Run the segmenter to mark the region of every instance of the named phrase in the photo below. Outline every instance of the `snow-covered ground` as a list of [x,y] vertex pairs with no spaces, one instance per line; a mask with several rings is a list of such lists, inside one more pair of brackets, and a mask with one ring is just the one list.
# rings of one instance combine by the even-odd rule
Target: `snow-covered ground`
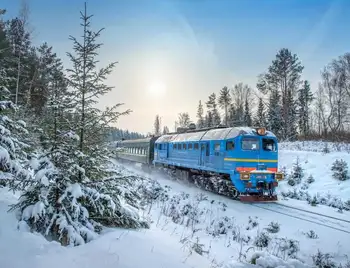
[[[108,268],[169,267],[220,267],[224,268],[243,267],[314,267],[314,256],[319,252],[332,254],[330,262],[345,264],[350,253],[349,234],[316,223],[324,223],[350,232],[350,224],[290,210],[284,210],[296,218],[228,199],[199,189],[191,185],[167,179],[160,173],[146,174],[135,166],[128,166],[127,172],[133,172],[156,180],[162,188],[148,186],[149,196],[158,198],[151,202],[147,200],[147,207],[142,213],[153,221],[150,229],[138,230],[109,229],[97,239],[85,245],[73,248],[65,248],[54,242],[49,242],[39,235],[31,233],[23,226],[18,229],[18,224],[14,213],[7,213],[8,205],[15,202],[17,197],[5,189],[0,189],[0,267],[12,268],[69,267],[79,268],[100,267]],[[350,181],[340,182],[332,179],[330,167],[335,159],[342,158],[350,164],[349,154],[345,152],[332,152],[326,155],[316,150],[299,151],[294,148],[280,151],[280,166],[285,166],[288,173],[297,157],[305,171],[305,181],[311,173],[316,180],[305,189],[312,195],[319,193],[326,196],[328,192],[333,196],[346,200],[350,198]],[[329,215],[335,217],[350,220],[350,212],[344,210],[341,214],[335,209],[325,205],[310,206],[307,201],[285,198],[278,202],[307,210]],[[284,192],[302,188],[303,182],[293,187],[282,181],[279,192]],[[323,265],[317,267],[339,267]]]
[[[288,194],[289,197],[305,200],[307,198],[305,194],[309,194],[311,198],[315,197],[321,203],[331,206],[338,207],[347,202],[350,210],[350,179],[345,181],[340,181],[332,177],[333,172],[332,172],[331,168],[335,160],[344,160],[350,168],[350,154],[346,151],[334,151],[329,153],[317,152],[317,146],[305,146],[305,151],[298,151],[293,146],[289,146],[288,150],[284,149],[279,152],[279,168],[281,169],[285,168],[287,174],[292,173],[293,166],[296,162],[298,160],[303,170],[304,175],[300,183],[294,186],[290,186],[286,180],[280,183],[279,192]],[[309,183],[307,181],[311,174],[315,182]]]

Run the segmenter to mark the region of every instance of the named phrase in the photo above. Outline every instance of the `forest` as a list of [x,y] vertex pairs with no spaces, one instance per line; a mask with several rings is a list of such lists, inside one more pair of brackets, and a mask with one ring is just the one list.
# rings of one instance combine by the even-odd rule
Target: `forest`
[[[253,86],[240,82],[230,88],[226,86],[213,92],[206,101],[199,100],[196,117],[192,120],[188,112],[179,113],[175,127],[186,127],[191,123],[195,123],[198,129],[205,127],[214,127],[219,125],[230,126],[263,126],[270,130],[282,141],[309,140],[350,141],[350,118],[349,114],[350,108],[350,52],[330,61],[320,72],[320,81],[317,88],[312,89],[308,80],[302,80],[304,67],[300,58],[288,48],[281,48],[271,63],[261,74],[257,74],[257,84]],[[162,131],[160,116],[156,115],[154,126],[154,133],[158,135],[162,133],[168,133],[166,125]]]

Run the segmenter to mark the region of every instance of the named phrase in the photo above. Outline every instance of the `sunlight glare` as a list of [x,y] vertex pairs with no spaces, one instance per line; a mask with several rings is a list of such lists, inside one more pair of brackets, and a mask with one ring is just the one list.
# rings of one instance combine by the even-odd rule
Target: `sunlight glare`
[[152,83],[151,83],[149,87],[148,88],[148,93],[154,97],[163,97],[166,92],[166,86],[163,82],[159,81],[157,81]]

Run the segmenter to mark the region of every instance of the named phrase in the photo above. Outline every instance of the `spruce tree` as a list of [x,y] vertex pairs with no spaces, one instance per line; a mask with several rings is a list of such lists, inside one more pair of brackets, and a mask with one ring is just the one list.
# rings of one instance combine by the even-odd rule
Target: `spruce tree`
[[156,115],[156,117],[154,123],[154,134],[157,136],[161,135],[161,119],[159,115]]
[[230,93],[230,91],[225,85],[225,87],[221,89],[218,101],[220,108],[224,109],[225,121],[225,125],[228,125],[228,110],[232,100]]
[[298,119],[300,134],[302,134],[304,137],[309,134],[310,126],[309,127],[310,115],[310,105],[313,99],[314,99],[310,86],[309,81],[305,80],[303,85],[298,91],[298,104],[299,108],[298,111],[299,121]]
[[135,178],[127,179],[110,162],[111,153],[106,145],[109,127],[109,123],[113,123],[121,115],[129,112],[120,113],[115,110],[120,104],[109,108],[105,111],[101,111],[94,106],[97,98],[109,92],[112,89],[104,84],[107,75],[111,73],[114,63],[96,71],[96,62],[97,50],[102,45],[95,43],[101,31],[93,32],[90,28],[90,22],[91,16],[86,15],[86,3],[85,12],[81,14],[83,30],[83,39],[80,43],[75,37],[69,37],[73,41],[75,53],[68,53],[73,65],[72,69],[68,69],[68,77],[64,77],[62,64],[58,61],[55,67],[50,74],[50,81],[47,88],[49,92],[48,101],[44,108],[45,117],[42,124],[42,134],[43,152],[37,157],[37,164],[32,166],[35,178],[22,181],[22,196],[17,204],[11,208],[20,210],[20,219],[28,224],[32,230],[42,234],[46,237],[60,242],[64,245],[81,245],[94,239],[104,226],[115,226],[131,228],[146,227],[147,223],[143,221],[135,211],[139,207],[140,197],[136,190],[132,188]]
[[203,116],[204,114],[203,106],[200,100],[199,103],[197,111],[197,129],[200,129],[204,127],[205,125],[205,120]]
[[[279,95],[278,107],[270,107],[269,110],[279,110],[279,117],[278,121],[281,126],[279,130],[279,137],[282,139],[296,139],[298,118],[297,117],[297,111],[296,94],[301,82],[301,75],[304,68],[301,63],[297,55],[292,53],[289,49],[283,48],[278,51],[275,59],[269,67],[267,73],[259,77],[259,81],[257,85],[258,89],[262,91],[262,93],[269,93],[270,99],[277,100],[277,95]],[[274,117],[274,112],[268,116],[270,117]],[[269,122],[270,124],[277,125],[277,121],[276,123]]]
[[258,107],[255,118],[255,123],[253,123],[257,126],[266,126],[266,116],[265,107],[262,98],[259,98]]
[[269,129],[277,136],[281,136],[282,134],[283,122],[281,116],[281,97],[279,91],[275,90],[273,90],[270,95],[268,107],[268,112],[267,117],[268,121],[267,123],[268,129]]
[[[208,110],[208,120],[210,120],[210,122],[206,123],[209,125],[207,126],[211,126],[215,127],[218,126],[221,122],[221,120],[219,112],[217,108],[216,95],[217,94],[213,93],[209,96],[209,100],[206,103]],[[209,114],[210,111],[210,116]]]
[[248,103],[248,99],[247,97],[245,101],[244,112],[244,122],[246,126],[252,126],[252,118],[250,110],[249,101]]
[[[19,182],[30,177],[30,174],[24,167],[26,160],[25,150],[27,146],[21,139],[21,135],[27,133],[26,126],[22,120],[16,120],[12,118],[17,108],[10,99],[10,91],[4,86],[0,85],[0,186],[8,185],[17,190],[18,181]],[[6,71],[0,66],[0,81],[6,80]]]

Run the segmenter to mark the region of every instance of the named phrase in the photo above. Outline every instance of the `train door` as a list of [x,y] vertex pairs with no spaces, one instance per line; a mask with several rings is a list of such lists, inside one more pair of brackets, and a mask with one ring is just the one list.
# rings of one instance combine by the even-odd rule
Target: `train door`
[[164,160],[168,158],[168,144],[160,143],[162,144],[158,144],[159,159],[164,159]]
[[209,143],[207,142],[203,142],[201,143],[200,144],[200,164],[201,166],[205,166],[207,164],[209,156]]
[[211,150],[210,157],[210,166],[216,169],[221,169],[223,168],[224,152],[224,148],[221,147],[223,146],[221,141],[213,141],[212,143],[213,149]]

